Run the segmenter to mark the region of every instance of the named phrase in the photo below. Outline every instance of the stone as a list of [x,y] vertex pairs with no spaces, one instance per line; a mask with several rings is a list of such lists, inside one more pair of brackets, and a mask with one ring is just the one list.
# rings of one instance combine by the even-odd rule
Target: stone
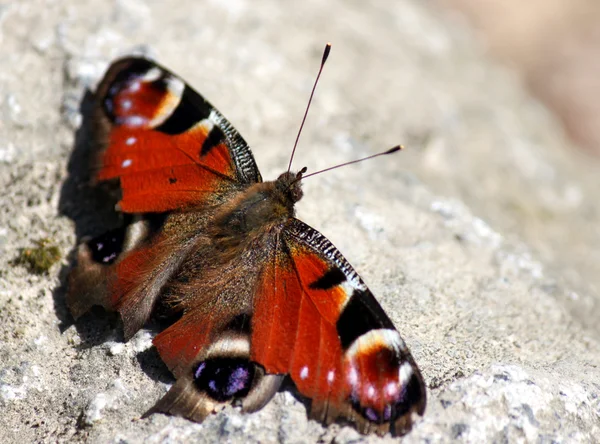
[[[264,178],[274,178],[285,169],[326,41],[334,44],[302,135],[294,165],[314,171],[403,144],[405,152],[308,178],[298,216],[328,236],[356,268],[395,323],[420,366],[428,387],[428,409],[404,441],[556,441],[593,442],[600,435],[599,256],[597,165],[571,149],[554,117],[526,92],[514,74],[490,60],[466,28],[426,3],[405,0],[385,5],[336,1],[316,3],[182,1],[177,3],[30,1],[10,1],[0,9],[0,115],[0,361],[0,434],[3,442],[228,442],[390,441],[390,437],[362,437],[350,427],[334,425],[327,428],[307,419],[304,406],[285,391],[259,412],[247,416],[230,407],[199,424],[162,415],[139,419],[174,381],[151,345],[152,330],[143,330],[125,344],[117,317],[95,309],[74,325],[65,305],[66,276],[73,260],[76,239],[109,228],[114,219],[101,217],[81,187],[86,175],[74,149],[90,142],[80,119],[90,92],[112,58],[131,53],[149,54],[184,78],[221,110],[251,145]],[[60,248],[63,259],[42,276],[10,263],[22,248],[28,248],[44,237]]]

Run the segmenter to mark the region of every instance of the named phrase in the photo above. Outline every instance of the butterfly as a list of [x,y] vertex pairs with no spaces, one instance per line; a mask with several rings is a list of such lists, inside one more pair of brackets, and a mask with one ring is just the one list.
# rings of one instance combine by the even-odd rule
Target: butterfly
[[295,217],[294,205],[304,196],[301,187],[303,172],[284,172],[276,180],[264,182],[248,145],[221,113],[176,75],[152,61],[137,56],[114,61],[97,88],[93,113],[97,146],[93,167],[96,182],[116,183],[121,197],[116,208],[130,218],[130,223],[79,244],[76,267],[70,272],[67,304],[76,319],[96,305],[119,313],[127,341],[156,313],[171,320],[167,327],[155,336],[152,344],[177,381],[146,415],[162,411],[198,422],[229,404],[241,405],[242,412],[253,412],[263,408],[280,389],[285,378],[292,381],[298,394],[308,401],[310,417],[326,424],[336,421],[353,423],[359,432],[400,435],[410,431],[415,416],[425,414],[426,392],[423,378],[400,334],[355,270],[325,236]]

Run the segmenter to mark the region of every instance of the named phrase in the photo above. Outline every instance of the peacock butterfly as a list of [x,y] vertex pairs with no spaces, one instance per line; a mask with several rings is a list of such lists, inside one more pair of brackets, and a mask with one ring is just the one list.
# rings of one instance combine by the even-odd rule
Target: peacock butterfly
[[[139,56],[114,61],[97,88],[94,112],[98,150],[95,159],[95,180],[116,182],[121,193],[117,210],[130,215],[133,222],[83,243],[78,247],[78,264],[70,273],[67,303],[75,319],[97,304],[120,314],[127,341],[158,311],[175,320],[152,340],[160,356],[176,378],[176,382],[146,415],[156,412],[171,413],[199,422],[226,404],[236,402],[247,413],[263,408],[279,389],[285,376],[290,377],[300,395],[310,401],[310,417],[327,424],[337,420],[352,422],[361,433],[404,435],[412,426],[414,414],[423,415],[427,396],[422,376],[400,334],[357,273],[325,236],[294,217],[294,205],[302,198],[301,181],[305,169],[297,173],[285,172],[274,181],[263,182],[248,145],[222,114],[176,75],[155,63]],[[328,44],[321,65],[321,70],[330,50]]]

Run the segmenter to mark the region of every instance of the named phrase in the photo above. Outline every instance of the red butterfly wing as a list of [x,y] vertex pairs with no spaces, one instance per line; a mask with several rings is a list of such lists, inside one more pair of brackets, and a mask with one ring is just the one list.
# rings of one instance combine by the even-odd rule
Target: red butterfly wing
[[215,200],[220,194],[241,184],[257,183],[262,180],[247,144],[226,119],[208,102],[179,78],[164,68],[146,59],[133,57],[120,60],[112,64],[98,88],[96,113],[103,147],[98,160],[97,180],[120,179],[122,194],[120,209],[127,213],[163,212],[200,206],[205,200]]
[[[102,235],[79,247],[78,267],[71,273],[68,303],[74,316],[78,317],[95,304],[120,313],[124,323],[125,337],[129,338],[146,322],[165,285],[186,257],[186,241],[193,237],[195,231],[202,230],[211,211],[233,193],[262,180],[248,145],[227,120],[208,102],[179,78],[164,68],[144,58],[130,57],[113,62],[99,85],[96,95],[95,119],[97,124],[97,137],[100,147],[96,161],[96,179],[100,181],[119,179],[122,196],[119,206],[124,213],[171,213],[161,231],[126,227],[119,229],[123,237],[136,239],[114,247],[110,261],[95,261],[94,256],[103,254],[107,244]],[[202,208],[202,215],[187,214],[172,214],[195,208]]]
[[256,293],[252,327],[251,359],[261,364],[269,374],[289,373],[300,393],[312,400],[311,416],[322,421],[329,422],[341,417],[356,423],[360,431],[401,434],[407,432],[412,424],[412,413],[423,414],[426,404],[424,383],[408,349],[390,320],[357,274],[339,252],[325,237],[299,220],[291,219],[272,254],[271,261],[265,268]]

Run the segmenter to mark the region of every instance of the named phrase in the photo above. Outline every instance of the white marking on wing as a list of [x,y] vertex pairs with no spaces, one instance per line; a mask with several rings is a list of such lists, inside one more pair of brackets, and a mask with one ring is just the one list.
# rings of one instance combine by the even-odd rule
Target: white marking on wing
[[385,389],[386,394],[389,399],[395,399],[399,391],[397,383],[393,382],[391,382],[386,385],[384,391]]
[[177,77],[172,76],[168,76],[165,80],[168,91],[176,97],[181,98],[185,87],[185,83]]
[[182,100],[182,95],[185,88],[185,83],[180,79],[169,74],[164,80],[166,85],[167,93],[164,97],[154,116],[148,125],[155,128],[159,126],[167,120],[173,113]]
[[335,376],[335,372],[334,370],[330,370],[327,375],[327,380],[330,385],[333,383]]
[[354,356],[362,352],[366,352],[370,349],[376,347],[386,347],[394,351],[398,356],[401,351],[406,351],[406,345],[396,330],[388,329],[374,329],[365,333],[356,339],[348,349],[347,352],[348,356]]
[[303,366],[300,372],[300,378],[303,380],[307,379],[309,374],[309,370],[308,366]]
[[399,369],[399,378],[400,384],[405,387],[408,383],[413,374],[413,372],[412,365],[407,361],[402,364]]
[[153,67],[150,69],[140,77],[143,82],[153,82],[159,79],[164,71],[157,67]]

